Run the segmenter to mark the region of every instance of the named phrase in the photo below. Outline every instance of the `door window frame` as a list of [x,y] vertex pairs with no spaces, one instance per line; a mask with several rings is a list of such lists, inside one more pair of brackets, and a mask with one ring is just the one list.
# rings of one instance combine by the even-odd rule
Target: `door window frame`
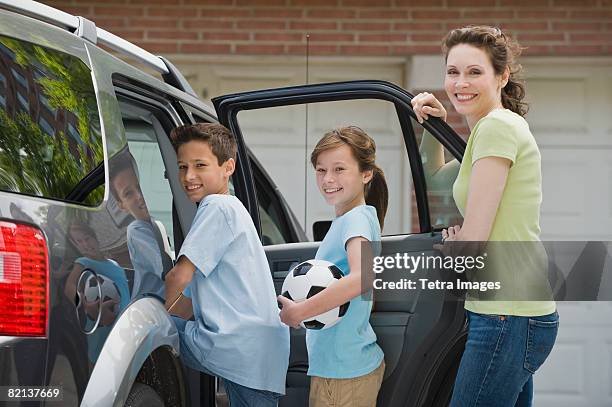
[[[367,80],[308,85],[240,93],[221,96],[212,99],[219,121],[231,130],[238,139],[243,140],[243,136],[238,122],[237,116],[240,111],[313,103],[366,99],[376,99],[390,102],[394,104],[402,132],[410,165],[419,219],[420,233],[433,232],[431,221],[425,181],[425,176],[417,143],[411,119],[416,120],[416,116],[413,112],[411,102],[413,95],[398,86],[385,81]],[[426,121],[422,125],[458,159],[462,159],[465,149],[465,142],[444,122],[437,117]]]

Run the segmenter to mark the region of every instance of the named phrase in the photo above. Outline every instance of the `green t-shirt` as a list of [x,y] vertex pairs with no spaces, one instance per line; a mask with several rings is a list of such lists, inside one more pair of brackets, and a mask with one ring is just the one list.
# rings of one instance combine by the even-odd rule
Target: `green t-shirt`
[[[469,182],[473,164],[478,160],[485,157],[500,157],[509,159],[511,163],[504,191],[498,208],[489,239],[490,242],[534,242],[517,249],[517,245],[513,243],[492,245],[496,253],[488,253],[487,268],[491,270],[488,276],[500,276],[514,288],[508,288],[526,293],[530,291],[524,286],[524,282],[534,278],[528,274],[533,268],[535,254],[539,272],[544,274],[547,261],[545,252],[539,242],[539,215],[542,198],[541,157],[536,143],[527,123],[521,116],[507,109],[498,109],[492,111],[478,122],[472,130],[459,171],[453,187],[453,197],[460,212],[464,217],[467,202]],[[556,308],[554,301],[518,301],[505,299],[530,298],[528,294],[512,295],[505,291],[503,301],[475,301],[468,291],[465,308],[473,312],[489,314],[531,316],[544,315],[554,312]],[[529,247],[530,255],[518,255],[525,247]],[[539,294],[538,299],[544,298]]]

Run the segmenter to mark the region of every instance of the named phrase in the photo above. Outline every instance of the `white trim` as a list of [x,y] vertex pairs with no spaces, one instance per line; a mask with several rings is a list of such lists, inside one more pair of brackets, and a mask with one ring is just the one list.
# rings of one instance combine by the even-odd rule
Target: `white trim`
[[[0,7],[33,18],[64,28],[75,30],[80,26],[79,18],[70,14],[54,8],[32,0],[19,0],[19,3],[14,0],[0,0]],[[170,73],[165,64],[160,58],[137,46],[103,29],[96,27],[97,37],[100,43],[116,51],[129,56],[163,74]]]

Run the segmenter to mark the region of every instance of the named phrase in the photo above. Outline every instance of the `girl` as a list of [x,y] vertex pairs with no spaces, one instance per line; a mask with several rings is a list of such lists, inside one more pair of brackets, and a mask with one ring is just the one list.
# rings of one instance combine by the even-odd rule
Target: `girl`
[[[465,117],[471,131],[464,156],[453,186],[453,197],[464,218],[463,225],[451,227],[441,233],[445,241],[539,241],[539,211],[542,198],[539,150],[525,120],[527,106],[522,100],[525,94],[524,85],[516,79],[521,67],[514,62],[520,51],[519,45],[495,27],[471,26],[453,30],[443,40],[443,50],[446,62],[445,90],[456,111]],[[455,383],[451,406],[531,406],[533,391],[533,374],[547,358],[555,342],[558,326],[555,301],[471,301],[468,294],[465,304],[469,323],[468,338]],[[432,95],[425,92],[415,96],[411,103],[419,123],[431,116],[447,119],[443,105]],[[427,152],[429,174],[433,178],[442,173],[447,178],[449,168],[456,167],[456,163],[444,163],[442,147],[431,142],[426,135],[421,146]],[[507,273],[525,273],[527,263],[519,256],[514,256],[512,267]]]
[[380,241],[380,235],[388,203],[388,191],[383,172],[375,163],[375,142],[359,127],[349,126],[330,131],[319,141],[311,155],[311,162],[316,171],[317,186],[327,203],[334,206],[336,217],[316,254],[316,259],[328,260],[338,266],[346,277],[314,296],[298,304],[282,296],[277,297],[283,306],[280,314],[282,322],[296,328],[300,322],[327,311],[350,300],[350,305],[346,314],[338,324],[326,330],[319,331],[307,330],[306,337],[309,359],[308,375],[312,376],[310,390],[310,406],[346,406],[350,405],[375,406],[385,367],[382,350],[376,342],[376,335],[368,322],[373,302],[360,295],[367,290],[362,285],[362,273],[372,272],[361,268],[361,255],[378,255],[379,247],[372,243]]

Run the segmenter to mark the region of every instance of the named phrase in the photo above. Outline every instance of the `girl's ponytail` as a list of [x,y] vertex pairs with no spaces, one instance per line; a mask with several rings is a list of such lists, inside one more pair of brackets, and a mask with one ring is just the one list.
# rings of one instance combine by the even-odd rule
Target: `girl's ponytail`
[[388,207],[388,186],[382,169],[374,164],[373,169],[373,175],[371,181],[366,185],[365,194],[365,199],[367,204],[376,208],[378,220],[379,220],[381,231],[384,227],[384,220]]

